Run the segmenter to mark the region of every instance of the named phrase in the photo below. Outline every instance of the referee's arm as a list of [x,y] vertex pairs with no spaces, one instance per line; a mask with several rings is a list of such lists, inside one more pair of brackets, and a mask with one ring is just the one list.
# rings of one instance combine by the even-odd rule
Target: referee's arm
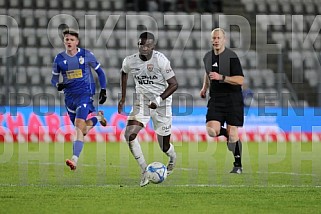
[[209,84],[210,84],[208,75],[205,71],[204,77],[203,86],[200,92],[201,99],[202,98],[206,98],[206,94],[208,87],[209,89]]
[[244,79],[244,77],[242,76],[225,76],[221,75],[221,80],[232,85],[243,85]]

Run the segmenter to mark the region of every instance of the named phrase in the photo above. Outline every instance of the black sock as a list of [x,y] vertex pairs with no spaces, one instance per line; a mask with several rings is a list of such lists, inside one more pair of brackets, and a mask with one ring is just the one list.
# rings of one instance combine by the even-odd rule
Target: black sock
[[236,142],[234,154],[235,161],[234,165],[240,167],[242,166],[241,161],[241,142],[240,140]]
[[219,132],[218,136],[222,136],[222,135],[226,137],[228,140],[228,134],[226,128],[222,127],[221,126],[220,133]]
[[241,161],[242,145],[240,140],[234,143],[227,143],[228,148],[233,154],[235,159],[234,166],[236,167],[240,167],[242,166]]

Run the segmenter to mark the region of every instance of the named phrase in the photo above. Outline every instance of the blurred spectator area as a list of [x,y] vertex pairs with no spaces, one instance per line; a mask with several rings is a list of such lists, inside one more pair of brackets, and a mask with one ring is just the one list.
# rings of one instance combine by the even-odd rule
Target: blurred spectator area
[[[56,99],[49,104],[60,104],[61,96],[50,84],[51,74],[51,64],[56,54],[64,50],[61,35],[62,26],[66,25],[80,29],[80,46],[92,50],[106,72],[108,83],[108,100],[107,105],[117,105],[118,100],[120,71],[123,58],[128,55],[137,52],[137,38],[143,30],[153,31],[157,39],[157,49],[165,54],[170,60],[180,85],[178,92],[191,94],[195,105],[205,105],[206,101],[199,98],[199,92],[202,86],[204,71],[202,58],[207,51],[211,50],[210,34],[212,29],[219,26],[224,27],[229,23],[223,14],[234,14],[236,7],[249,22],[251,26],[252,34],[263,29],[268,24],[268,37],[270,43],[279,43],[283,54],[283,64],[285,76],[288,80],[288,84],[282,84],[282,91],[286,93],[299,92],[306,90],[316,91],[319,86],[319,53],[321,46],[319,31],[321,22],[315,15],[320,12],[321,0],[295,0],[291,1],[281,0],[238,0],[231,4],[216,0],[178,0],[174,1],[158,0],[143,1],[139,0],[86,0],[82,1],[70,0],[47,1],[43,0],[0,0],[0,14],[11,16],[7,20],[7,27],[0,26],[0,46],[5,47],[10,43],[15,53],[0,58],[0,87],[4,95],[0,100],[2,105],[20,101],[5,95],[17,92],[22,92],[32,96],[38,93],[48,93]],[[246,77],[247,85],[254,93],[252,105],[260,105],[258,98],[261,93],[275,93],[275,100],[271,101],[272,105],[283,105],[278,98],[280,90],[277,58],[264,68],[260,68],[261,56],[257,53],[253,36],[241,34],[237,28],[228,31],[227,40],[227,45],[235,50],[239,57]],[[304,44],[300,33],[293,33],[292,27],[303,29],[304,34],[312,27],[311,33]],[[303,84],[291,86],[293,72],[302,73]],[[317,105],[316,101],[303,99],[299,97],[297,101],[304,105]],[[18,31],[8,37],[8,28],[14,27],[16,22],[18,26]],[[293,19],[293,12],[304,14],[301,21],[298,17]],[[130,87],[129,91],[133,92],[134,81],[131,77],[128,83]],[[274,25],[284,20],[285,25]],[[130,100],[133,93],[127,93]],[[262,14],[258,20],[256,14]],[[285,18],[280,15],[285,13]]]

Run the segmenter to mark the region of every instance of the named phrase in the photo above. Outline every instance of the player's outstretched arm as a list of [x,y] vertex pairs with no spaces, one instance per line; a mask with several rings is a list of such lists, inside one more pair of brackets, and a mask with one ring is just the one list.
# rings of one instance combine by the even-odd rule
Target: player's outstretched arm
[[121,89],[121,98],[118,104],[118,113],[122,113],[123,111],[123,107],[125,103],[126,94],[127,86],[128,74],[123,71],[121,73],[121,79],[120,83]]

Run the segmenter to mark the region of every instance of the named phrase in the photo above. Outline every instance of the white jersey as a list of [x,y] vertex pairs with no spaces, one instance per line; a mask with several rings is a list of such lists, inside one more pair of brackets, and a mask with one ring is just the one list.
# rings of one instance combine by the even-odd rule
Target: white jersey
[[[151,59],[147,61],[144,61],[139,58],[139,53],[128,56],[123,60],[122,69],[125,73],[132,74],[135,82],[136,88],[136,93],[144,95],[146,99],[153,100],[164,92],[168,85],[167,80],[171,78],[175,75],[170,65],[170,61],[166,57],[165,55],[157,51],[153,51]],[[166,99],[166,105],[171,104],[172,98],[171,96]]]

